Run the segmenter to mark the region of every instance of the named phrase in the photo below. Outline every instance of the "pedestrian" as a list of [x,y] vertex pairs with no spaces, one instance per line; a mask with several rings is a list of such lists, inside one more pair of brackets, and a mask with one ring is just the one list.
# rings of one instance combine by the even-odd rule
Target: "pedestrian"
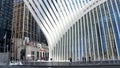
[[89,64],[91,61],[91,57],[89,55],[88,60],[89,58]]
[[52,61],[52,57],[50,60]]
[[70,62],[72,62],[72,57],[69,58]]
[[82,57],[83,62],[84,64],[84,57]]
[[86,57],[84,57],[82,59],[84,64],[85,62],[86,64]]
[[86,64],[86,57],[84,57],[84,61]]

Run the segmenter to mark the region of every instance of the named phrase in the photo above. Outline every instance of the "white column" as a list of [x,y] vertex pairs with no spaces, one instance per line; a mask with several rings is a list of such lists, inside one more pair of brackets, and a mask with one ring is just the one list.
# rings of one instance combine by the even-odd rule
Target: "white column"
[[99,60],[100,58],[99,52],[98,41],[97,33],[96,26],[96,19],[95,12],[94,14],[95,9],[92,11],[94,20],[95,33],[95,38],[96,40],[95,39],[96,42],[94,43],[98,44],[94,46],[97,48],[97,53],[96,56],[97,54],[96,59]]
[[59,56],[58,51],[58,46],[60,45],[59,41],[56,47],[57,58],[57,62],[59,60],[58,57]]
[[61,56],[61,47],[62,43],[61,45],[61,39],[59,40],[58,51],[58,60],[60,60]]
[[[113,9],[114,7],[111,0],[110,0],[111,3],[112,9],[113,10],[113,13],[115,18],[115,22],[117,27],[117,31],[118,31],[119,39],[120,40],[120,31],[119,28],[120,26],[118,25],[118,21],[116,20],[116,14],[115,14],[115,10]],[[118,54],[118,59],[120,59],[119,55],[120,56],[119,51],[118,51],[118,47],[119,45],[117,46],[117,43],[116,42],[117,54]],[[116,7],[119,15],[119,18],[120,18],[120,12],[119,12],[118,7]],[[115,3],[116,3],[116,0],[115,0]],[[119,1],[120,2],[120,1]],[[115,35],[115,34],[114,34]],[[120,41],[119,42],[120,42]]]
[[[96,8],[97,17],[99,30],[100,36],[100,40],[102,51],[102,58],[99,58],[104,60],[104,54],[103,47],[102,38],[101,33],[102,35],[101,31],[102,31],[100,27],[100,23],[99,18],[100,16],[98,14],[98,9],[100,9],[99,7],[97,10]],[[99,52],[100,52],[100,51],[99,50]]]
[[67,61],[69,57],[68,56],[68,47],[69,49],[68,42],[68,30],[66,33],[66,59]]
[[68,41],[67,36],[68,38],[67,33],[66,31],[66,39],[64,40],[66,40],[65,44],[66,42],[65,47],[66,45],[65,50],[65,60],[69,59],[68,58],[68,51],[67,53],[68,49],[68,43],[67,45]]
[[80,56],[80,28],[79,30],[80,26],[80,18],[77,23],[78,28],[76,29],[78,29],[77,34],[78,32],[78,40],[77,38],[78,44],[78,48],[77,46],[78,50],[78,57],[79,61],[81,57]]
[[92,56],[94,61],[95,59],[96,61],[95,56],[95,52],[94,43],[93,30],[92,20],[91,16],[92,18],[91,12],[89,13],[90,19],[90,23],[91,29],[92,39],[92,43],[94,44],[91,45],[93,49],[93,56]]
[[[103,3],[104,7],[104,10],[106,18],[106,21],[108,32],[109,39],[110,43],[110,47],[112,51],[112,58],[114,61],[114,55],[113,50],[112,43],[111,40],[112,42],[111,38],[110,33],[110,28],[108,24],[109,23],[110,25],[110,22],[108,22],[108,18],[106,13],[109,11],[106,12],[106,9],[104,4]],[[107,5],[106,6],[108,9]],[[108,47],[106,48],[108,49]],[[110,50],[108,50],[108,51],[109,51]],[[108,52],[108,54],[109,54],[109,53]],[[110,57],[109,58],[110,60]]]
[[[120,32],[118,22],[116,18],[115,10],[114,9],[113,2],[110,0],[110,1],[112,8],[115,19],[115,21],[117,28],[118,34],[120,34]],[[118,8],[117,9],[118,11],[119,13],[118,12],[119,16],[120,19],[120,16]],[[119,2],[120,2],[120,1],[119,0]],[[119,5],[119,7],[120,7],[120,6]],[[120,39],[120,36],[119,37]]]
[[[102,26],[103,26],[104,36],[106,36],[105,31],[103,20],[104,19],[102,15],[102,10],[101,10],[101,6],[98,7],[100,8],[101,19],[102,18]],[[105,37],[105,41],[104,41],[106,45],[108,45],[106,44],[106,37]],[[108,57],[108,51],[107,51],[107,57]],[[104,55],[104,58],[105,58],[105,55]],[[103,46],[104,46],[104,45]],[[106,47],[107,48],[107,47]],[[106,50],[107,50],[107,49]]]
[[88,14],[86,14],[87,26],[88,38],[88,48],[89,54],[88,52],[88,57],[91,57],[91,52],[90,39],[90,34],[89,27],[90,29],[89,24],[88,17],[89,19]]
[[64,41],[63,46],[63,60],[65,60],[65,45],[66,47],[65,42],[66,44],[65,37],[65,33],[63,36],[63,43]]
[[[112,26],[113,32],[115,42],[116,50],[117,48],[117,53],[118,57],[117,57],[119,60],[119,54],[118,47],[116,41],[117,43],[116,38],[114,28],[113,23],[111,17],[110,9],[108,5],[108,1],[107,3],[107,7],[110,15],[110,22]],[[118,7],[116,7],[118,12],[119,14],[119,10]],[[116,0],[115,0],[115,4],[116,2]],[[118,28],[117,30],[119,31]],[[114,54],[114,52],[112,53]],[[116,5],[116,6],[117,6],[118,5]],[[113,11],[113,8],[112,9]],[[120,18],[120,15],[119,16]],[[119,33],[119,32],[118,31],[118,33]],[[116,55],[114,55],[114,56],[115,56]],[[115,57],[114,58],[115,60]]]
[[83,18],[84,31],[84,35],[83,39],[84,37],[83,43],[84,41],[84,52],[85,50],[84,54],[86,58],[87,61],[87,52],[86,39],[86,26],[85,22],[86,24],[85,18],[85,14]]
[[75,57],[73,56],[75,56],[74,49],[74,27],[72,25],[72,46],[71,46],[72,48],[71,53],[72,51],[72,56],[73,62]]
[[81,29],[81,40],[80,38],[81,42],[81,55],[82,53],[81,60],[84,56],[83,49],[83,28],[82,23],[83,25],[82,19],[82,17],[80,21]]
[[74,38],[75,36],[74,40],[75,38],[74,46],[75,58],[74,56],[76,62],[78,58],[77,55],[77,33],[76,28],[77,24],[76,26],[77,22],[76,21],[74,28],[74,36],[75,34]]
[[72,56],[72,26],[70,29],[70,36],[69,34],[70,38],[70,45],[69,48],[70,46],[70,50],[69,53],[71,58]]
[[68,58],[72,57],[71,56],[71,27],[69,30],[69,34],[68,32],[69,36],[68,39],[69,37],[68,41],[69,39],[69,46],[68,44],[69,49],[68,47],[69,50],[68,51],[69,55]]

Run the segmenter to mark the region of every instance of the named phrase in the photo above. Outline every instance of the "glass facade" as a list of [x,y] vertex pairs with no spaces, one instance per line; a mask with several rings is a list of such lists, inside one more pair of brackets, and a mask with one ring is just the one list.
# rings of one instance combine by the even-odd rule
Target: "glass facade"
[[[68,60],[69,57],[72,57],[74,62],[78,60],[81,61],[84,56],[87,60],[88,62],[88,57],[92,57],[90,58],[94,61],[105,60],[116,60],[120,59],[120,6],[120,0],[108,0],[101,4],[100,4],[89,11],[85,14],[77,21],[71,27],[64,35],[54,48],[53,50],[54,60]],[[56,57],[58,56],[59,58]]]
[[[11,33],[12,21],[13,7],[13,0],[0,0],[0,52],[6,51],[10,51],[10,46],[11,42],[10,37],[11,39]],[[6,34],[6,38],[5,36]]]

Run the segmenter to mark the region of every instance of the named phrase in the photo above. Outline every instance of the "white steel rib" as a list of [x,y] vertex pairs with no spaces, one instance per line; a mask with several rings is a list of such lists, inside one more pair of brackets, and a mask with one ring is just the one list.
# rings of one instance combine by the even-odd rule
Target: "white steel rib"
[[[84,11],[87,10],[85,9],[96,1],[98,0],[24,0],[24,2],[33,16],[37,23],[40,27],[44,34],[47,40],[49,47],[49,52],[50,52],[51,52],[54,47],[58,42],[65,33],[72,25],[86,13],[91,9],[89,9],[88,11]],[[50,58],[52,54],[51,53],[49,53],[49,58]],[[104,1],[106,0],[102,0],[101,2]],[[92,10],[92,7],[91,8]]]

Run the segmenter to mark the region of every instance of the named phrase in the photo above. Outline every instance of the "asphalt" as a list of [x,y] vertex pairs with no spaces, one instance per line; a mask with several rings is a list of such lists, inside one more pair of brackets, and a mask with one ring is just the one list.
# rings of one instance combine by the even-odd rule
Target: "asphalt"
[[90,65],[78,65],[80,66],[72,65],[66,66],[60,65],[62,66],[58,65],[60,66],[54,66],[56,65],[52,66],[45,65],[47,66],[34,65],[25,65],[19,66],[21,65],[15,66],[0,66],[0,68],[120,68],[120,64],[106,64],[108,65],[104,64],[106,65],[102,64],[103,65],[99,64],[95,65],[97,64],[94,65],[92,64]]
[[0,65],[0,68],[120,68],[120,62],[95,62],[87,63],[75,62],[69,63],[71,62],[23,62],[23,65],[17,65],[13,66],[7,65]]

